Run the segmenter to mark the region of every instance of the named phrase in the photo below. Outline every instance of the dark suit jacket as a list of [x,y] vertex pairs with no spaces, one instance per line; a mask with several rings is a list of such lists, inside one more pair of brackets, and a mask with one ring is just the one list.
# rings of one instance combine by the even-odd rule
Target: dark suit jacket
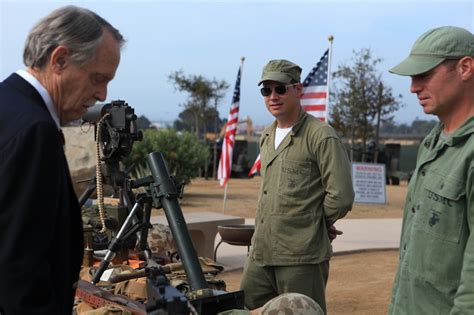
[[0,314],[71,314],[74,294],[73,284],[77,281],[83,255],[83,240],[81,214],[77,199],[72,186],[67,163],[57,127],[39,93],[27,82],[15,73],[0,84]]

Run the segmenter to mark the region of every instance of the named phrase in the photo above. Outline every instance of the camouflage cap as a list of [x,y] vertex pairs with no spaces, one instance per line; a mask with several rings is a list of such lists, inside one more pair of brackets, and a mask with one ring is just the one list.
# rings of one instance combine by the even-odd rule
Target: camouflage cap
[[165,225],[156,223],[158,224],[153,224],[152,228],[148,230],[148,242],[151,252],[156,255],[161,256],[170,256],[176,252],[177,252],[172,233],[169,227]]
[[261,79],[258,84],[259,85],[264,81],[268,80],[275,81],[287,84],[300,83],[300,77],[302,70],[299,66],[287,60],[281,59],[277,60],[272,60],[268,62],[263,69]]
[[297,293],[284,293],[274,298],[266,303],[265,304],[260,311],[260,315],[324,315],[324,312],[318,303],[311,298],[305,295]]
[[466,29],[450,26],[444,26],[427,31],[418,38],[414,44],[408,57],[396,66],[388,71],[392,73],[405,76],[412,76],[428,72],[440,64],[445,60],[450,59],[458,59],[466,56],[470,56],[474,57],[474,35]]

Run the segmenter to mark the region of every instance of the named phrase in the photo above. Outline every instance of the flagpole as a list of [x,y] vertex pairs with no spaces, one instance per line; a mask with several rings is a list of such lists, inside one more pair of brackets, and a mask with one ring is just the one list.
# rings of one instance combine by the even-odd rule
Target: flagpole
[[[223,213],[225,213],[226,207],[227,189],[228,184],[228,180],[227,179],[224,189],[224,194],[223,209]],[[245,58],[243,55],[241,58],[240,73],[240,77],[242,77],[243,68],[244,60],[245,62]],[[229,175],[228,173],[229,178],[230,180],[231,168],[232,166],[231,167],[230,165]],[[232,157],[230,157],[231,161],[230,160],[231,165],[232,165],[232,161]],[[234,147],[235,145],[235,134],[234,136]],[[239,106],[240,108],[240,103]],[[237,121],[238,123],[238,118]],[[241,96],[241,93],[240,94]],[[240,99],[240,96],[239,97]],[[237,129],[237,126],[236,127]]]
[[329,43],[330,43],[329,47],[328,62],[327,83],[327,93],[326,106],[327,106],[325,114],[325,121],[328,122],[329,104],[330,93],[331,81],[331,72],[332,52],[332,48],[334,37],[331,35],[329,35],[328,38]]
[[227,182],[224,189],[224,194],[223,209],[223,213],[225,213],[226,205],[227,188]]

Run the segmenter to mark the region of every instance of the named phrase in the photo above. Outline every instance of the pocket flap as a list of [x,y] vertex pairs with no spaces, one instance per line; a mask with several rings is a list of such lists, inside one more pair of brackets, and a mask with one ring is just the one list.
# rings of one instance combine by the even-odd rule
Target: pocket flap
[[465,185],[460,181],[448,176],[444,176],[436,173],[429,173],[425,182],[424,185],[425,188],[445,198],[452,200],[459,200],[465,193]]

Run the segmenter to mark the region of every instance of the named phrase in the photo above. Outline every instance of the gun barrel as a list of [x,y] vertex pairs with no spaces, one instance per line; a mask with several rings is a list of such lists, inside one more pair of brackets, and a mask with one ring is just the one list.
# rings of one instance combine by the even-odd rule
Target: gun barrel
[[88,108],[86,113],[82,116],[83,121],[92,123],[96,123],[100,120],[104,113],[104,107],[108,104],[97,104],[93,106]]
[[160,152],[152,152],[147,157],[147,162],[152,174],[156,191],[154,193],[159,196],[161,204],[162,205],[173,236],[190,285],[192,290],[195,290],[208,288],[208,284],[205,280],[196,252],[189,234],[183,214],[178,201],[178,192],[174,183],[171,179],[163,156]]

